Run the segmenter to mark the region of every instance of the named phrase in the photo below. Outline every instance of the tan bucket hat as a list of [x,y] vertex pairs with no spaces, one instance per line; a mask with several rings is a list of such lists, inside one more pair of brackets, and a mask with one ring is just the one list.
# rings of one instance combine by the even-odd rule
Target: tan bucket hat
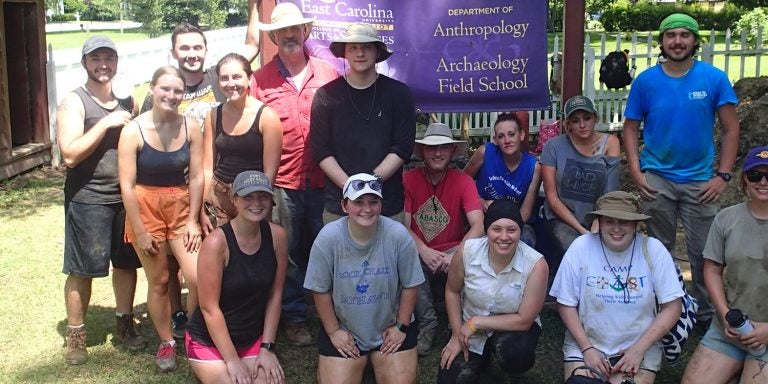
[[375,28],[371,24],[358,22],[350,24],[340,37],[329,44],[329,48],[335,57],[344,58],[344,44],[349,43],[374,43],[377,47],[379,53],[376,62],[382,62],[389,58],[393,53],[380,38]]
[[413,156],[422,161],[422,151],[421,146],[436,146],[446,144],[456,144],[457,148],[451,160],[453,160],[467,153],[468,145],[467,141],[458,140],[454,140],[449,126],[443,123],[431,123],[428,127],[422,140],[415,140]]
[[586,216],[586,222],[592,222],[598,216],[604,216],[624,220],[639,221],[648,219],[652,217],[642,213],[638,197],[630,193],[622,191],[613,191],[603,195],[596,201],[596,210],[589,212]]
[[315,19],[304,17],[299,8],[294,3],[287,2],[276,4],[272,12],[271,19],[271,23],[258,23],[258,28],[263,31],[269,32],[292,26],[309,24],[310,28]]

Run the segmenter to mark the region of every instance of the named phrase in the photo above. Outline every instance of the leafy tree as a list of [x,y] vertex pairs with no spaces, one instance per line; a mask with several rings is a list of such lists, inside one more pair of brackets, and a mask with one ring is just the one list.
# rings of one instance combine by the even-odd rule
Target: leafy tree
[[758,31],[762,29],[762,43],[765,44],[768,39],[768,12],[762,8],[757,8],[743,15],[738,21],[734,30],[737,37],[741,35],[742,31],[746,31],[746,43],[748,48],[752,49],[756,48]]
[[768,0],[729,0],[728,2],[735,5],[745,8],[750,9],[758,7],[764,7],[768,6]]

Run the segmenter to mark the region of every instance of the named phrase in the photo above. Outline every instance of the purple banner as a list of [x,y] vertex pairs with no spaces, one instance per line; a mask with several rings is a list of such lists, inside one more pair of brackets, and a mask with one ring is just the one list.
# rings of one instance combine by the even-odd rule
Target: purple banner
[[326,46],[353,22],[365,22],[375,25],[385,43],[395,52],[387,61],[377,65],[378,72],[405,82],[413,93],[417,109],[424,112],[461,112],[535,110],[548,109],[550,105],[547,76],[546,2],[527,0],[436,0],[418,1],[396,0],[290,0],[298,5],[306,17],[316,18],[311,36],[307,44],[312,54],[334,63],[342,73],[345,63],[343,59],[335,59]]

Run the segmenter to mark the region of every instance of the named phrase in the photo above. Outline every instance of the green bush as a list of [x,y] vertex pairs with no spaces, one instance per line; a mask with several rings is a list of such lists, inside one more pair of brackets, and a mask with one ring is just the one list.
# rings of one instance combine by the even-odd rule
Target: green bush
[[734,38],[739,40],[743,30],[746,31],[746,44],[748,48],[753,49],[757,47],[757,41],[758,31],[762,29],[762,45],[768,45],[767,40],[768,42],[768,11],[763,8],[757,8],[743,15],[738,21],[734,30]]
[[640,0],[634,3],[628,0],[617,0],[601,14],[600,21],[607,32],[632,31],[656,31],[662,19],[670,14],[677,12],[689,14],[697,20],[701,31],[716,30],[723,30],[733,27],[744,11],[737,6],[727,3],[721,11],[717,12],[705,7],[694,5],[650,3],[646,0]]
[[55,14],[51,16],[51,22],[68,22],[75,21],[76,19],[75,15],[71,13],[65,13],[63,14]]

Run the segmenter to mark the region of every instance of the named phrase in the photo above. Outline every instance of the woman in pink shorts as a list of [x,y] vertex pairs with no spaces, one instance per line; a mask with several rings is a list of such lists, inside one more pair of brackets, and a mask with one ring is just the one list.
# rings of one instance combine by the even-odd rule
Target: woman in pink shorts
[[183,98],[185,83],[180,71],[176,67],[166,66],[155,71],[150,86],[153,108],[133,120],[122,130],[118,148],[118,161],[121,192],[126,211],[126,240],[132,244],[144,267],[148,283],[148,310],[161,342],[156,355],[156,362],[161,373],[177,369],[175,346],[171,331],[171,312],[168,294],[168,251],[172,253],[180,266],[188,287],[187,308],[196,307],[196,282],[197,252],[201,243],[201,232],[198,219],[202,201],[204,178],[202,163],[202,137],[198,123],[179,114],[178,107]]

